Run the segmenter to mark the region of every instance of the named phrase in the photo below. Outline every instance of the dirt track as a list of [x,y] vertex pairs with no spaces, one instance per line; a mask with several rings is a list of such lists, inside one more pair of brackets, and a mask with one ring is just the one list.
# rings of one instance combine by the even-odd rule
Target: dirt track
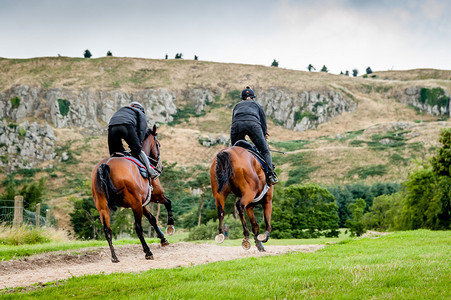
[[0,289],[19,287],[26,287],[36,283],[44,283],[83,275],[104,273],[108,274],[116,272],[136,272],[145,271],[150,269],[169,268],[198,265],[218,261],[223,261],[251,257],[257,257],[267,255],[276,255],[295,251],[306,252],[313,252],[325,246],[323,245],[270,246],[265,246],[266,252],[260,253],[254,245],[247,251],[239,247],[228,247],[209,244],[177,243],[162,248],[159,244],[153,244],[149,245],[154,255],[155,260],[145,260],[141,245],[115,246],[116,252],[120,262],[115,264],[111,262],[109,248],[90,248],[73,251],[55,252],[37,255],[19,260],[0,261]]

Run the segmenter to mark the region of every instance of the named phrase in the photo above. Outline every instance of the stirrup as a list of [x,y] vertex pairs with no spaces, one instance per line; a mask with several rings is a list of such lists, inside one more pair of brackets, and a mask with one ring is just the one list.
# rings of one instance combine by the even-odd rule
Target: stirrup
[[267,180],[270,185],[273,185],[277,184],[279,180],[278,179],[277,175],[274,173],[270,174],[269,173]]

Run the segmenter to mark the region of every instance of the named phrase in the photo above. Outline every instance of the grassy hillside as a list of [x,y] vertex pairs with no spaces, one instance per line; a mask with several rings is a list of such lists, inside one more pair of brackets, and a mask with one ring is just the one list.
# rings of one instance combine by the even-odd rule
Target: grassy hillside
[[[402,182],[418,160],[426,159],[435,153],[440,127],[450,126],[446,118],[421,114],[412,108],[397,101],[396,96],[409,86],[439,87],[451,93],[451,71],[441,70],[420,70],[376,72],[366,78],[360,77],[356,78],[319,72],[308,72],[261,66],[232,64],[185,60],[161,60],[109,57],[94,59],[59,57],[26,59],[0,59],[0,92],[18,84],[50,88],[135,91],[146,88],[177,90],[199,87],[215,90],[220,95],[201,117],[185,119],[182,123],[173,126],[163,125],[158,129],[163,160],[181,167],[200,166],[207,169],[213,157],[224,146],[202,147],[197,140],[200,135],[228,135],[231,121],[231,109],[238,100],[229,98],[228,92],[241,89],[248,85],[262,89],[274,87],[292,90],[337,90],[358,103],[357,109],[351,113],[345,113],[314,129],[303,132],[295,132],[282,127],[269,120],[270,148],[286,151],[286,155],[272,154],[282,180],[293,177],[300,182],[313,182],[321,184],[342,184],[352,182]],[[58,217],[63,219],[72,207],[67,197],[82,194],[84,182],[89,179],[91,170],[95,163],[107,155],[106,136],[92,137],[82,135],[80,128],[55,129],[59,149],[70,154],[71,159],[65,162],[53,162],[54,166],[44,172],[37,170],[36,177],[47,176],[48,190],[46,196]],[[400,122],[406,122],[405,128],[392,127]],[[390,140],[390,144],[380,144],[383,139]]]

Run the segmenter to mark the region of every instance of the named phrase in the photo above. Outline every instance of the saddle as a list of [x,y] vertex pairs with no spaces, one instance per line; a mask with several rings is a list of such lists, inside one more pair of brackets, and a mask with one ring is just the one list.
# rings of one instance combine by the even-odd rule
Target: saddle
[[248,142],[244,140],[239,140],[233,145],[236,146],[241,147],[246,149],[247,150],[260,162],[261,166],[265,173],[266,174],[268,174],[269,168],[268,169],[268,164],[255,146]]
[[148,173],[146,167],[141,162],[141,161],[131,155],[130,152],[126,152],[115,152],[110,156],[113,157],[119,157],[132,161],[137,166],[140,173],[143,178],[147,179],[148,177]]

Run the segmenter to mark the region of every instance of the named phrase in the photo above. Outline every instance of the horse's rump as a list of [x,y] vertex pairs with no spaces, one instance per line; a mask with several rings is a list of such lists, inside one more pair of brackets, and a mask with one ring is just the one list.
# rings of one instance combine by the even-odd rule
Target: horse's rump
[[103,163],[98,166],[97,170],[96,179],[96,192],[103,192],[107,200],[108,206],[111,210],[115,211],[117,209],[117,205],[123,198],[123,194],[117,190],[112,181],[110,175],[110,167],[107,163]]

